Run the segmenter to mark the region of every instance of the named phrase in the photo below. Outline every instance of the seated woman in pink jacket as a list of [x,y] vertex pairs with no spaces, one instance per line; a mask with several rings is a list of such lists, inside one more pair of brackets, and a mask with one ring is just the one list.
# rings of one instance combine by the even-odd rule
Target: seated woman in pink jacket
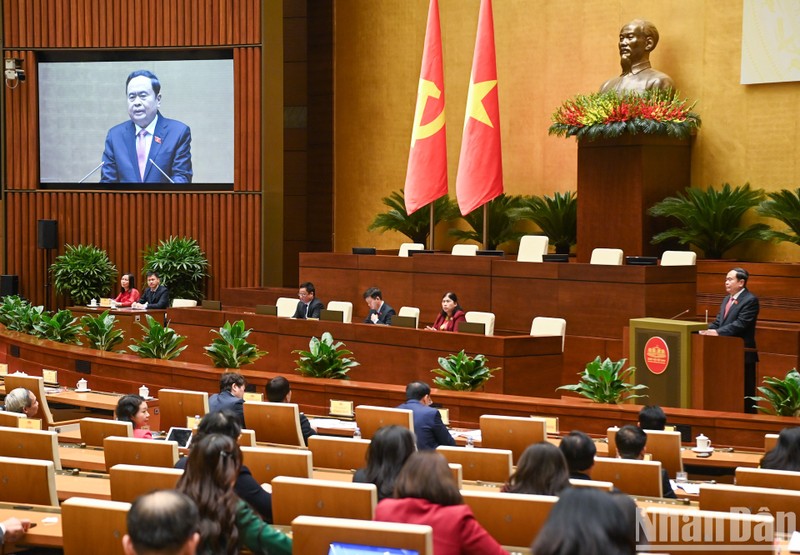
[[135,277],[132,273],[127,273],[122,275],[120,283],[121,290],[117,297],[114,300],[118,306],[125,307],[130,307],[132,303],[138,301],[140,293],[135,287]]
[[507,553],[501,546],[477,521],[469,506],[465,504],[445,458],[441,455],[432,451],[414,452],[406,462],[395,481],[394,498],[383,499],[377,506],[375,520],[379,521],[430,525],[433,530],[433,546],[435,555],[498,555]]
[[149,413],[147,404],[144,398],[138,395],[133,394],[121,397],[118,402],[115,412],[117,421],[130,421],[133,426],[133,434],[135,438],[139,438],[152,439],[152,434],[149,428]]
[[432,326],[426,326],[427,330],[452,332],[457,331],[457,327],[460,322],[465,321],[465,312],[458,303],[458,298],[456,294],[452,292],[446,292],[443,297],[442,302],[442,311],[435,321]]

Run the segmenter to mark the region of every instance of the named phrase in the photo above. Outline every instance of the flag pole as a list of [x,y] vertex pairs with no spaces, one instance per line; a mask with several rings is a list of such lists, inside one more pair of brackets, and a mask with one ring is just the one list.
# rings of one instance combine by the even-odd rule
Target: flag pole
[[435,201],[429,204],[430,215],[429,224],[429,250],[434,250],[435,239],[434,235],[435,225],[435,213],[434,207]]
[[483,239],[482,244],[483,242],[483,249],[488,250],[488,212],[487,207],[488,203],[483,204],[483,227],[482,231]]

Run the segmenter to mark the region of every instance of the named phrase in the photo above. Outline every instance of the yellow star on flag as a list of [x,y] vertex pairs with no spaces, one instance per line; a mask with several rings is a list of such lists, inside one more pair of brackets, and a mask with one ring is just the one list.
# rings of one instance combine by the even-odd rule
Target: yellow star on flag
[[497,80],[491,80],[475,83],[471,83],[469,88],[467,102],[467,113],[469,117],[481,122],[490,127],[495,128],[483,104],[483,100],[497,84]]

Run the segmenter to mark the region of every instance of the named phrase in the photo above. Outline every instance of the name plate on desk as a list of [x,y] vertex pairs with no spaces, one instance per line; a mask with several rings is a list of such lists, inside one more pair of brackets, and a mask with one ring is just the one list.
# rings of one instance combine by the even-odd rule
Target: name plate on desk
[[38,419],[28,418],[22,418],[18,419],[19,428],[23,429],[42,430],[42,421]]
[[0,376],[6,376],[8,373],[8,364],[4,363],[3,363],[1,364],[0,365]]
[[252,392],[245,392],[243,397],[244,401],[248,401],[263,402],[263,395],[262,393]]
[[443,423],[446,427],[450,425],[449,416],[449,409],[443,408],[439,408],[436,410],[438,410],[441,416]]
[[351,418],[354,416],[354,405],[353,401],[334,400],[332,398],[329,403],[329,415],[333,416]]
[[42,374],[43,380],[47,385],[51,384],[58,385],[58,372],[55,370],[42,369]]

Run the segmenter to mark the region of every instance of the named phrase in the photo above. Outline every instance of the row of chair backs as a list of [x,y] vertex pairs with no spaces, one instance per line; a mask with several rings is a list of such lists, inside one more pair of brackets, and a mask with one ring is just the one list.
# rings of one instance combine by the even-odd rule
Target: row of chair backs
[[[646,453],[650,455],[653,460],[661,462],[662,466],[667,472],[669,476],[674,478],[678,472],[683,472],[683,463],[681,453],[681,437],[680,432],[670,431],[646,430],[647,439],[646,448]],[[616,439],[617,427],[611,427],[607,429],[608,453],[610,457],[617,457]]]

